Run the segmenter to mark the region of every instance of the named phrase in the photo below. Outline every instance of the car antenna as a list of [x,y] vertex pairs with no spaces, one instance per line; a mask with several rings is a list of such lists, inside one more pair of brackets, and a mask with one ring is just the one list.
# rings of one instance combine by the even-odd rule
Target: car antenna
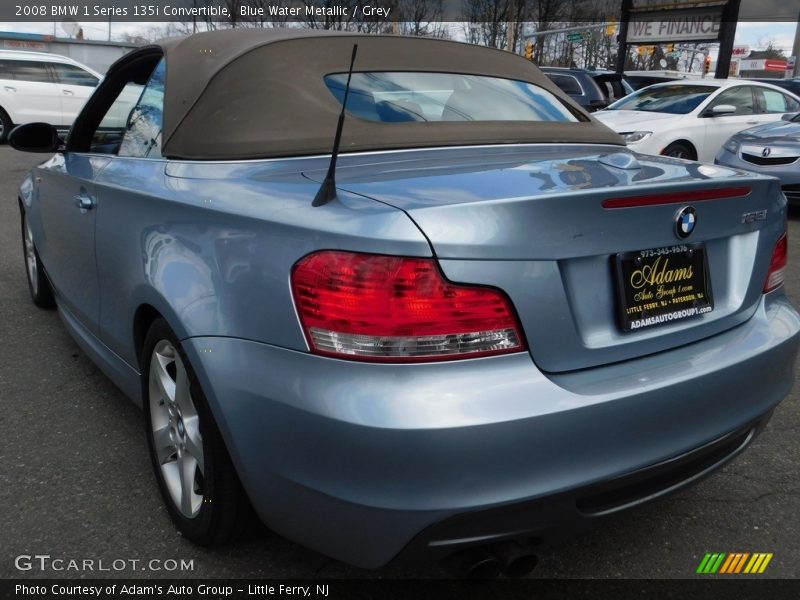
[[359,45],[354,43],[345,91],[334,140],[331,158],[327,173],[312,203],[314,207],[321,206],[336,198],[336,192],[335,173],[346,109],[354,63]]

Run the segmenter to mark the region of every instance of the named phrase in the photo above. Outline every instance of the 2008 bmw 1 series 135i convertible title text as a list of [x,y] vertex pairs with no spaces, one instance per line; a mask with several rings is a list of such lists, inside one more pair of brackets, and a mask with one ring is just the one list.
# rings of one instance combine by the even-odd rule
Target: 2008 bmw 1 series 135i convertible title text
[[[46,123],[22,125],[10,135],[15,148],[54,154],[25,178],[19,194],[26,265],[32,298],[38,306],[54,305],[81,347],[125,393],[142,406],[157,483],[176,526],[198,544],[215,544],[235,538],[252,510],[272,529],[318,551],[362,567],[377,567],[404,556],[498,555],[471,563],[518,573],[531,564],[529,545],[549,541],[698,480],[744,450],[791,387],[800,321],[782,288],[787,255],[786,201],[776,180],[718,166],[634,154],[523,58],[501,51],[441,40],[277,30],[220,30],[138,49],[114,64],[63,142]],[[139,98],[123,129],[103,120],[133,89]]]

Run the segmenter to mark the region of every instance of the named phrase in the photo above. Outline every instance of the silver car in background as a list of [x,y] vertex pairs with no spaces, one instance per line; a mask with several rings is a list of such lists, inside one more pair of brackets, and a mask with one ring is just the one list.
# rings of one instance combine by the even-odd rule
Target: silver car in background
[[751,128],[736,134],[726,141],[714,160],[716,164],[739,168],[776,177],[780,180],[782,189],[790,205],[800,206],[800,113],[785,116],[784,120]]

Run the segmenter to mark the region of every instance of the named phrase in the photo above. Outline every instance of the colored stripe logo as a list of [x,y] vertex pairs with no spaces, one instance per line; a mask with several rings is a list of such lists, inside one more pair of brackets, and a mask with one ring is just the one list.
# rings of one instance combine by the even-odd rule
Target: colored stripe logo
[[699,574],[760,574],[764,572],[773,557],[773,553],[706,553],[696,571]]

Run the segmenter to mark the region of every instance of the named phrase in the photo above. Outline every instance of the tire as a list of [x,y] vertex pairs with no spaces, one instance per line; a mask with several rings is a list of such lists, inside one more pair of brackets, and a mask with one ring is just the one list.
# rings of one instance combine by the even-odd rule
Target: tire
[[33,241],[32,234],[26,213],[21,208],[21,226],[23,254],[29,291],[32,301],[37,307],[45,309],[53,308],[55,304],[54,293],[43,266]]
[[10,132],[13,127],[13,123],[7,113],[0,107],[0,144],[6,143],[8,136]]
[[163,319],[158,319],[151,326],[145,339],[142,356],[143,409],[146,433],[153,468],[161,495],[175,526],[188,539],[202,546],[216,546],[235,540],[253,520],[253,513],[199,383],[178,339]]
[[689,145],[683,142],[674,142],[666,147],[662,153],[663,155],[675,158],[679,158],[687,160],[697,160],[696,154],[693,148]]

